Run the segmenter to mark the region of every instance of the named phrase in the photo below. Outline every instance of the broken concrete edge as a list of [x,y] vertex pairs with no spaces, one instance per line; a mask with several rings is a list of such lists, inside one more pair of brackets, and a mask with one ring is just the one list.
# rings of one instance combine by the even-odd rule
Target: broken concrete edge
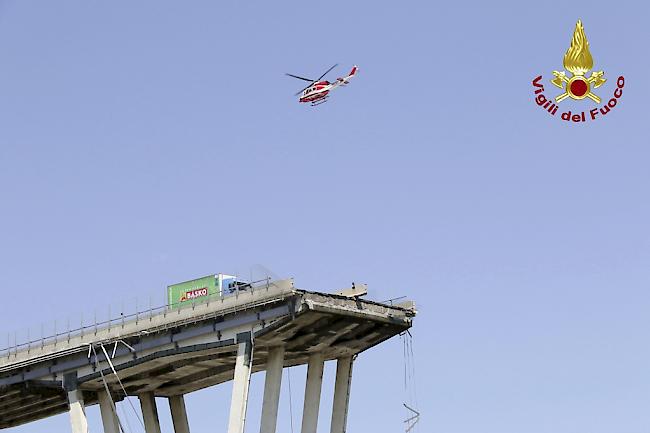
[[324,295],[326,296],[343,300],[355,300],[363,304],[373,305],[402,311],[414,317],[418,314],[415,303],[416,302],[408,300],[401,302],[398,304],[386,304],[381,302],[359,297],[358,296],[352,297],[339,293],[328,293],[315,291],[311,291],[303,289],[295,289],[294,291],[299,294]]

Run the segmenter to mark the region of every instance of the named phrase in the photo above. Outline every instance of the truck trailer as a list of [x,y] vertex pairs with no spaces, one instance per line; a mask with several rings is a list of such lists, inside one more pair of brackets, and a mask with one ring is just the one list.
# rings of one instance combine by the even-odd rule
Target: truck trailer
[[183,304],[195,301],[203,301],[210,297],[219,297],[226,296],[240,290],[246,290],[251,284],[238,280],[236,276],[219,273],[175,284],[168,286],[168,304],[169,308],[180,308]]

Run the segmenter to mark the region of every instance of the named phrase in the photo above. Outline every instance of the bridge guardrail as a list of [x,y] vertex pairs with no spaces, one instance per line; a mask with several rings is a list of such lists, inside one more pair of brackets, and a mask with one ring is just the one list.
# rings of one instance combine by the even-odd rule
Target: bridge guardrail
[[244,288],[238,289],[226,294],[212,294],[189,301],[181,302],[153,307],[150,297],[149,308],[139,310],[137,300],[135,304],[135,311],[126,312],[123,303],[119,317],[111,317],[111,308],[108,306],[108,320],[98,321],[96,311],[92,323],[84,324],[81,314],[81,326],[72,329],[68,320],[65,332],[57,332],[57,321],[53,322],[55,332],[45,335],[43,323],[41,327],[41,337],[36,339],[31,339],[29,329],[25,338],[18,340],[18,332],[13,332],[13,343],[11,345],[12,333],[7,333],[7,345],[0,349],[0,358],[9,358],[25,351],[29,353],[30,349],[42,348],[47,345],[70,340],[70,339],[104,330],[110,330],[114,326],[123,326],[128,323],[137,323],[141,320],[149,319],[159,314],[180,311],[190,308],[194,308],[198,305],[209,304],[214,301],[238,296],[243,291],[254,291],[271,287],[274,281],[269,278],[249,282]]

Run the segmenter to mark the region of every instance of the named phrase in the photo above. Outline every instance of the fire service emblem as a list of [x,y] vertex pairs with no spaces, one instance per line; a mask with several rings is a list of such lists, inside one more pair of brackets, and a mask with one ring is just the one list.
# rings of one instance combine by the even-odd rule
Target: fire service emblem
[[[582,22],[578,19],[573,35],[570,46],[564,55],[563,64],[565,71],[553,71],[554,78],[549,81],[563,92],[552,98],[547,98],[544,92],[543,78],[541,75],[535,78],[532,82],[534,88],[535,102],[547,111],[550,115],[555,116],[561,102],[568,98],[578,101],[588,99],[597,104],[601,104],[601,98],[594,91],[602,86],[607,80],[604,76],[604,71],[594,71],[588,76],[589,72],[593,69],[594,63]],[[570,110],[562,113],[560,119],[573,122],[585,122],[607,115],[616,105],[621,97],[625,81],[623,76],[619,76],[616,82],[616,87],[613,93],[613,97],[600,107],[589,110],[588,115],[584,111],[572,113]]]

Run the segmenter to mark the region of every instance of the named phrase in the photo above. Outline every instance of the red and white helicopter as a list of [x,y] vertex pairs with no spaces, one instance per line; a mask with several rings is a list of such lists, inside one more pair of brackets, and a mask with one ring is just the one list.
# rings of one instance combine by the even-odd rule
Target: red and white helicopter
[[331,91],[339,86],[349,84],[349,80],[356,75],[358,69],[357,65],[353,66],[351,70],[347,76],[343,78],[338,78],[333,83],[326,80],[321,80],[324,76],[337,66],[336,64],[330,68],[317,79],[314,80],[287,73],[286,75],[302,80],[310,82],[308,86],[299,91],[295,96],[301,95],[298,102],[305,103],[310,102],[312,106],[320,105],[326,101]]

